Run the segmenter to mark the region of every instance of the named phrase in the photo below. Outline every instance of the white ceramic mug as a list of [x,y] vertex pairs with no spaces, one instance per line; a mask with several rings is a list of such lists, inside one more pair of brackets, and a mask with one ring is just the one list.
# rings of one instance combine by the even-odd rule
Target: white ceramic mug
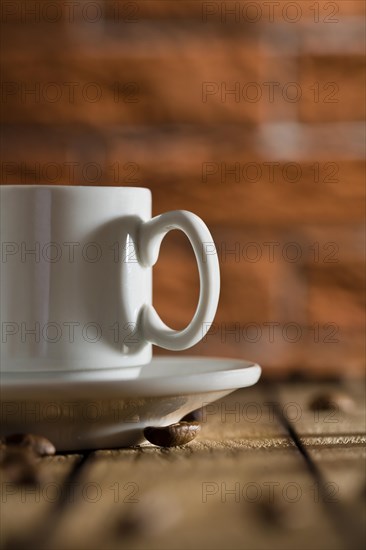
[[[220,279],[217,255],[210,233],[201,219],[188,211],[173,211],[151,218],[151,192],[144,188],[26,185],[0,186],[1,216],[1,368],[3,373],[69,371],[130,367],[148,364],[152,356],[152,344],[171,350],[181,350],[191,347],[203,338],[213,320],[218,304]],[[200,279],[200,293],[198,305],[191,323],[182,331],[172,330],[163,323],[152,305],[152,267],[158,259],[160,245],[165,235],[172,229],[181,229],[190,240],[197,260]]]

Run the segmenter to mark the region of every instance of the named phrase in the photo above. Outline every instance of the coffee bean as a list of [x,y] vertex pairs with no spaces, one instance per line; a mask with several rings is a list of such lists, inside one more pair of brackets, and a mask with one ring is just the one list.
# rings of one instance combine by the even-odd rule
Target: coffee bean
[[268,524],[277,524],[282,523],[283,514],[281,508],[277,506],[272,502],[260,501],[257,506],[259,514],[264,521]]
[[6,450],[6,445],[0,439],[0,466],[5,456]]
[[4,441],[6,445],[14,445],[22,447],[26,447],[32,450],[36,455],[41,456],[46,456],[55,454],[56,450],[53,444],[46,438],[42,436],[34,434],[25,434],[19,433],[7,436]]
[[145,534],[148,523],[143,516],[144,515],[134,513],[129,511],[126,515],[119,520],[117,524],[117,535],[125,537],[133,537],[138,535]]
[[148,441],[158,446],[165,447],[173,447],[187,444],[194,439],[199,432],[201,428],[200,424],[197,422],[189,422],[184,421],[165,427],[146,427],[144,430],[144,435]]
[[20,447],[13,445],[8,445],[3,453],[1,464],[1,468],[5,473],[7,480],[13,483],[21,485],[37,485],[40,481],[40,474],[39,469],[37,466],[37,461],[33,451],[25,447]]
[[313,397],[310,402],[309,405],[310,410],[317,411],[329,411],[333,410],[345,412],[349,412],[353,409],[354,405],[353,400],[348,395],[338,391],[332,391],[334,392],[321,393]]
[[312,522],[311,514],[302,513],[289,502],[281,502],[261,500],[255,504],[259,516],[266,525],[267,528],[278,528],[280,531],[293,529],[294,530],[306,527]]
[[181,420],[182,421],[190,422],[195,421],[199,422],[203,420],[204,416],[204,411],[203,407],[198,409],[197,409],[185,415]]

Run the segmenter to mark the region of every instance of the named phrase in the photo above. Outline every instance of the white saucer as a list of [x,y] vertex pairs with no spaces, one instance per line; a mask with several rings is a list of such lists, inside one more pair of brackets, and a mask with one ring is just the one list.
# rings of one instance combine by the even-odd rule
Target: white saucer
[[46,375],[42,373],[16,374],[1,374],[1,435],[22,432],[39,433],[49,438],[59,451],[133,446],[144,441],[143,430],[146,426],[165,426],[178,421],[189,412],[221,398],[237,389],[255,384],[259,379],[261,370],[258,365],[244,360],[191,357],[164,356],[154,358],[151,363],[138,369],[114,369],[66,373],[54,372]]

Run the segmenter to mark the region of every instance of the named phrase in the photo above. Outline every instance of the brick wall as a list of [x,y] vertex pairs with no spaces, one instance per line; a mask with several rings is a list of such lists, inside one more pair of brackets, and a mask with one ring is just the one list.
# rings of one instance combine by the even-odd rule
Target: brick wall
[[[2,3],[3,54],[2,115],[2,183],[34,183],[148,186],[153,192],[155,213],[178,208],[193,210],[207,222],[217,243],[222,273],[222,295],[216,319],[209,336],[188,353],[246,357],[259,361],[271,375],[298,369],[318,374],[340,371],[353,375],[363,369],[364,333],[363,301],[364,181],[363,152],[364,81],[364,3],[360,0],[273,2],[251,1],[213,2],[164,0],[55,2],[10,0]],[[175,232],[166,238],[155,273],[155,303],[163,318],[174,327],[183,327],[193,314],[198,294],[198,278],[193,255],[184,237]]]

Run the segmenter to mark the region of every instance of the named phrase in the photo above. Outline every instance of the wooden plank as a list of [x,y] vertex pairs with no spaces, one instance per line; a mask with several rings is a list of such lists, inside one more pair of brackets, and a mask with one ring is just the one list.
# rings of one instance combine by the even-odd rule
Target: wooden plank
[[316,436],[325,441],[328,436],[364,436],[366,432],[365,403],[365,389],[364,385],[351,380],[341,383],[337,382],[329,383],[316,383],[284,385],[280,386],[279,399],[282,404],[282,410],[301,437]]
[[[23,523],[28,542],[41,533],[46,523],[54,520],[52,534],[47,532],[47,547],[70,549],[81,548],[177,548],[187,547],[220,549],[224,547],[258,549],[270,547],[276,550],[295,548],[300,539],[305,548],[311,547],[315,536],[319,550],[344,548],[345,540],[349,547],[356,548],[354,538],[342,519],[339,533],[335,528],[335,518],[348,518],[343,505],[353,510],[359,509],[364,498],[364,465],[366,437],[358,432],[362,426],[360,418],[348,412],[331,432],[324,421],[315,427],[308,404],[318,396],[319,384],[287,384],[274,394],[292,421],[290,412],[300,407],[305,418],[293,423],[317,468],[324,478],[328,492],[324,501],[323,486],[319,486],[319,479],[310,475],[308,466],[270,406],[271,392],[260,385],[238,392],[206,408],[200,437],[185,448],[160,449],[147,444],[139,448],[95,452],[74,481],[74,491],[69,492],[67,504],[56,517],[52,512],[52,498],[75,462],[77,455],[51,457],[42,461],[45,477],[40,489],[26,492],[2,484],[3,494],[2,517],[4,526],[3,543],[7,543],[18,533],[19,517]],[[341,384],[342,391],[347,392],[359,414],[364,410],[360,385]],[[340,384],[322,384],[322,391],[333,392]],[[361,524],[358,510],[354,515],[356,535]],[[337,517],[331,499],[335,491],[337,498]]]
[[[0,535],[0,544],[2,548],[13,541],[17,541],[19,536],[27,538],[27,532],[30,536],[44,524],[44,519],[47,515],[51,507],[64,490],[64,481],[80,457],[76,454],[71,455],[60,455],[40,459],[39,476],[40,484],[35,486],[20,485],[8,479],[5,472],[0,468],[0,522],[1,526]],[[18,529],[21,524],[21,531]]]
[[[270,538],[272,548],[292,548],[299,536],[308,545],[316,533],[320,548],[342,547],[331,527],[319,502],[314,502],[314,482],[303,470],[301,460],[293,451],[261,451],[233,456],[227,453],[220,458],[217,454],[204,458],[193,453],[167,452],[151,452],[136,454],[134,459],[123,450],[118,455],[99,457],[83,482],[84,496],[68,510],[54,536],[55,548],[96,548],[101,544],[109,548],[145,548],[179,548],[193,546],[197,548],[263,548]],[[97,503],[91,501],[94,497],[99,499]],[[87,497],[86,487],[91,487]],[[273,466],[268,470],[269,461]]]

